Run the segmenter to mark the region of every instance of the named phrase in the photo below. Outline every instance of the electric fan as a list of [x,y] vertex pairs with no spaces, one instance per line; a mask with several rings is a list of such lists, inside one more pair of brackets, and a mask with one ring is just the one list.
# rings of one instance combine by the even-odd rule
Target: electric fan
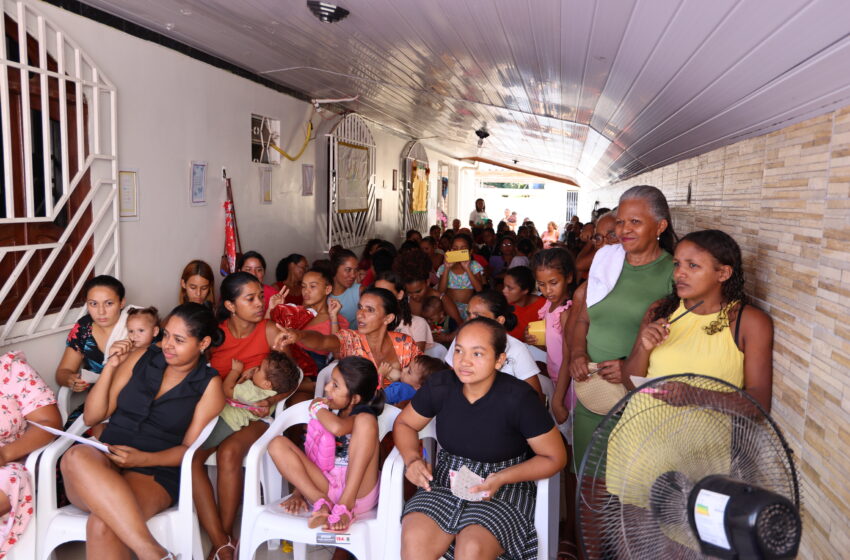
[[717,558],[730,559],[783,559],[796,557],[802,532],[798,478],[790,449],[776,424],[750,395],[723,381],[700,375],[684,374],[649,380],[626,395],[605,417],[594,433],[578,474],[577,511],[581,546],[586,560],[667,559]]

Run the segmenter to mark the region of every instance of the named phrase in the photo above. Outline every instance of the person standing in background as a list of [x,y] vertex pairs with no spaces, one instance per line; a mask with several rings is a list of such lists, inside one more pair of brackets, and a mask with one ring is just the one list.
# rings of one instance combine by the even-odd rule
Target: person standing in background
[[485,227],[488,217],[485,210],[485,203],[483,199],[479,198],[475,200],[475,210],[469,215],[469,225],[473,230]]

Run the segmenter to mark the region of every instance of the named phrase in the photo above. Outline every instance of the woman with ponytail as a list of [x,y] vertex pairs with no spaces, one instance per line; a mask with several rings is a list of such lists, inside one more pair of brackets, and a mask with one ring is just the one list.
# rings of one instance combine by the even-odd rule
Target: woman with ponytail
[[[507,358],[501,366],[501,371],[526,382],[542,397],[542,390],[537,374],[541,372],[525,343],[506,333],[506,343],[505,352]],[[467,322],[478,317],[482,317],[496,321],[503,326],[506,331],[512,330],[517,325],[517,318],[513,312],[513,307],[509,305],[505,297],[501,292],[490,290],[476,294],[470,301],[468,309],[469,313]],[[453,360],[456,349],[456,340],[449,346],[445,359],[446,363],[452,368]]]
[[308,522],[310,528],[322,527],[333,532],[346,532],[357,515],[362,515],[377,506],[379,487],[379,446],[377,417],[383,410],[385,397],[383,390],[377,389],[379,381],[376,367],[369,359],[353,356],[340,359],[324,389],[324,398],[314,399],[310,406],[310,421],[305,445],[306,453],[285,436],[276,437],[269,445],[268,451],[282,476],[295,487],[295,491],[281,505],[285,511],[295,514],[312,509],[312,514]]
[[[275,288],[279,293],[283,293],[283,287],[287,288],[284,299],[281,303],[291,303],[302,306],[303,302],[301,287],[302,280],[309,267],[307,259],[302,254],[293,253],[278,262],[275,272],[276,280]],[[270,308],[274,306],[268,304]]]
[[[623,382],[630,387],[629,376],[659,377],[681,373],[695,373],[719,378],[745,390],[770,412],[772,393],[772,356],[773,328],[770,316],[750,304],[744,289],[744,276],[740,248],[733,238],[720,230],[704,230],[688,234],[677,245],[673,261],[674,292],[651,306],[647,312],[632,351],[623,368]],[[671,325],[670,320],[699,303],[691,312]]]
[[[538,558],[538,542],[534,522],[536,480],[547,479],[566,465],[565,447],[548,411],[526,384],[502,372],[506,361],[507,334],[500,322],[482,316],[470,320],[461,328],[456,340],[453,369],[432,374],[396,419],[393,432],[394,442],[404,462],[406,479],[419,489],[405,505],[402,520],[402,559],[451,557],[459,558],[532,560]],[[469,488],[481,501],[469,501],[456,496],[451,489],[452,472],[467,468],[483,479],[482,484]],[[433,418],[436,423],[436,435],[439,449],[433,469],[422,453],[418,434]],[[480,293],[469,302],[471,312]]]
[[[299,344],[312,351],[325,352],[332,352],[339,357],[358,356],[368,359],[378,368],[400,371],[409,366],[413,359],[422,353],[410,336],[394,331],[402,315],[397,297],[389,290],[374,287],[366,289],[360,297],[356,314],[357,330],[341,329],[334,334],[326,335],[312,330],[283,329],[282,345]],[[392,381],[386,377],[382,382],[386,386]]]
[[61,466],[66,492],[72,504],[89,513],[86,542],[88,557],[129,558],[131,551],[138,558],[174,559],[152,536],[146,524],[147,519],[175,504],[179,496],[180,466],[184,453],[210,421],[217,416],[225,404],[220,377],[207,363],[204,353],[222,342],[223,336],[210,309],[198,303],[184,303],[174,309],[164,323],[161,346],[134,349],[129,340],[118,341],[113,346],[97,383],[86,398],[84,413],[85,424],[93,426],[110,419],[99,439],[110,448],[107,454],[85,445],[72,446],[63,456]]
[[[255,420],[226,438],[218,446],[200,449],[194,457],[196,471],[203,474],[194,478],[193,491],[200,524],[210,537],[219,559],[228,560],[235,556],[234,524],[242,497],[243,461],[250,447],[269,427],[264,420]],[[245,370],[260,366],[272,349],[291,354],[280,342],[282,335],[274,321],[265,319],[263,287],[255,275],[245,272],[236,272],[225,277],[221,284],[217,318],[225,341],[210,353],[210,365],[224,379],[232,369],[234,359],[241,362]],[[205,469],[200,467],[212,453],[216,453],[217,475],[217,498]],[[256,416],[265,417],[286,394],[278,394],[253,404],[260,409]]]

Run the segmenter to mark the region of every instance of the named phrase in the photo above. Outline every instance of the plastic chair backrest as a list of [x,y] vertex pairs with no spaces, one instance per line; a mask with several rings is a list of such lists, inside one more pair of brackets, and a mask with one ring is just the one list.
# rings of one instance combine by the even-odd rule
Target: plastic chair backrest
[[314,392],[314,398],[319,398],[323,396],[324,387],[338,363],[338,361],[333,361],[324,368],[317,374],[316,381],[316,386]]

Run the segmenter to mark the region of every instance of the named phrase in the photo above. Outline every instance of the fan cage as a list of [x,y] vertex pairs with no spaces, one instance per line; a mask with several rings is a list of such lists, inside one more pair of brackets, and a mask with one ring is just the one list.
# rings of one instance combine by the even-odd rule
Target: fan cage
[[724,474],[787,497],[799,511],[801,503],[799,482],[792,451],[776,423],[756,400],[733,385],[716,378],[688,373],[652,379],[625,395],[606,415],[594,431],[577,475],[576,518],[579,524],[579,541],[586,559],[705,558],[687,520],[687,495],[695,483],[710,474]]

